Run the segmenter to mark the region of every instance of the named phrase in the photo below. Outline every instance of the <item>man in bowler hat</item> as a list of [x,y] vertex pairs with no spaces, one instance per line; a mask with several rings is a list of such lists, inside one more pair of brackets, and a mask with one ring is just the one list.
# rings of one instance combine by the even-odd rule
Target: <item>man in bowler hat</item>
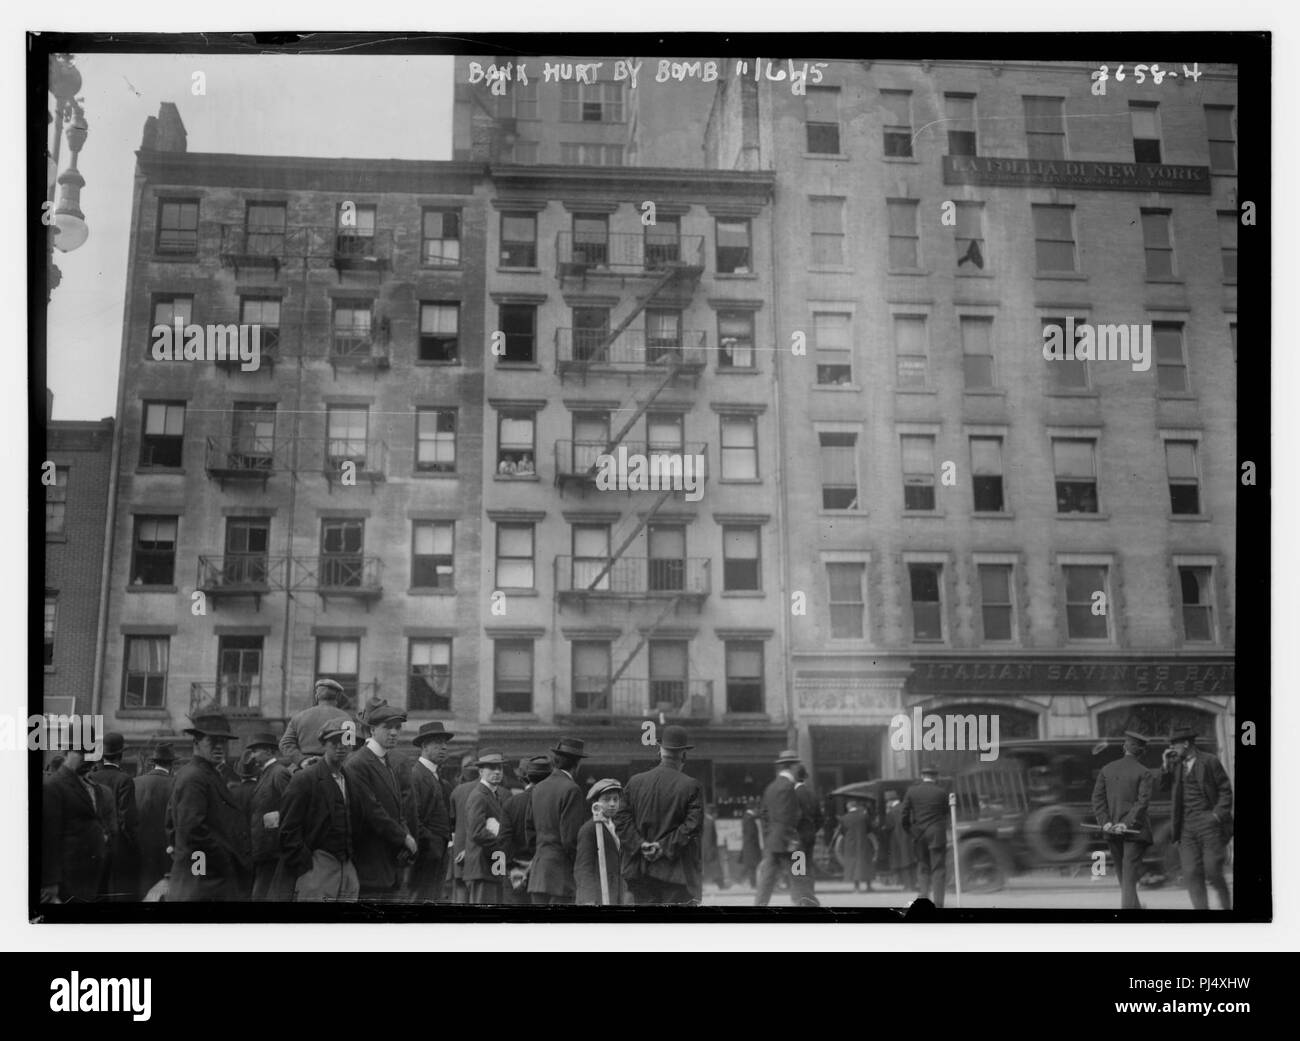
[[104,736],[103,754],[98,767],[90,772],[89,780],[107,788],[111,795],[115,809],[116,826],[110,843],[108,872],[106,877],[105,898],[111,902],[133,902],[138,899],[138,818],[133,779],[123,770],[121,763],[125,744],[123,734],[109,731]]
[[919,897],[931,899],[936,908],[943,908],[945,899],[947,838],[949,812],[948,794],[938,783],[938,770],[936,766],[928,765],[922,768],[922,780],[909,788],[903,800],[901,815],[902,826],[911,836],[916,859]]
[[633,776],[626,786],[624,799],[614,821],[621,846],[623,876],[636,904],[643,905],[698,903],[702,897],[701,841],[703,821],[703,792],[699,782],[684,773],[686,752],[691,749],[685,728],[673,724],[664,727],[659,749],[660,763],[651,770]]
[[482,752],[477,759],[478,779],[466,802],[466,844],[463,876],[469,890],[469,902],[473,904],[500,904],[505,902],[504,889],[508,876],[509,825],[500,800],[500,793],[506,759],[499,750],[491,749]]
[[359,827],[358,803],[343,772],[343,763],[354,746],[355,722],[346,717],[338,717],[324,725],[312,740],[323,752],[314,762],[293,774],[284,795],[280,839],[286,883],[296,902],[356,902],[360,888],[353,853],[353,838]]
[[1207,883],[1214,889],[1223,910],[1231,910],[1231,897],[1224,874],[1226,846],[1232,834],[1232,788],[1226,772],[1218,758],[1196,748],[1197,732],[1190,728],[1175,729],[1170,737],[1170,746],[1163,755],[1162,790],[1172,785],[1173,798],[1171,839],[1178,845],[1185,884],[1194,909],[1208,910]]
[[[791,881],[791,902],[797,906],[817,906],[812,886],[812,850],[805,847],[800,828],[804,813],[797,791],[800,763],[798,752],[791,749],[781,751],[776,760],[777,775],[764,791],[763,800],[764,831],[763,856],[758,872],[755,906],[768,906],[779,875],[788,874]],[[815,827],[811,833],[815,841]]]
[[371,729],[371,736],[344,764],[344,774],[353,797],[357,800],[360,818],[354,840],[354,853],[360,888],[359,901],[391,902],[398,898],[405,867],[418,852],[418,845],[407,824],[400,782],[389,754],[398,743],[401,726],[406,720],[406,714],[380,699],[371,699],[363,713],[362,722]]
[[337,717],[351,718],[352,714],[344,711],[340,706],[344,693],[343,686],[333,679],[323,678],[317,680],[314,685],[312,706],[297,713],[290,719],[279,742],[279,748],[283,761],[296,768],[305,756],[320,755],[321,750],[317,743],[317,736],[324,725]]
[[503,808],[510,829],[511,843],[509,852],[511,888],[515,903],[526,904],[530,902],[527,886],[536,852],[537,840],[532,810],[532,798],[537,786],[550,775],[552,768],[550,755],[538,755],[521,759],[518,768],[526,783],[524,790],[510,799]]
[[278,743],[274,735],[266,732],[252,734],[247,743],[247,751],[253,772],[254,784],[249,800],[249,820],[254,871],[252,899],[258,902],[283,902],[291,898],[291,889],[273,886],[277,875],[284,876],[279,870],[282,802],[291,777],[290,769],[277,757]]
[[413,741],[420,753],[419,758],[411,764],[408,791],[408,828],[416,838],[418,849],[409,878],[410,900],[414,903],[436,902],[442,899],[448,847],[452,831],[450,812],[450,788],[439,775],[439,768],[446,758],[452,734],[440,720],[423,723]]
[[176,759],[172,744],[164,741],[155,748],[149,759],[150,770],[134,779],[134,791],[137,810],[139,863],[138,892],[141,898],[171,871],[171,856],[167,851],[166,814],[175,780],[172,771]]
[[168,902],[245,900],[251,889],[252,869],[247,822],[217,768],[225,759],[228,742],[236,737],[221,713],[202,713],[183,731],[194,738],[194,757],[178,772],[170,803],[172,866],[167,894]]
[[565,737],[560,739],[550,753],[554,770],[532,790],[532,815],[536,838],[536,853],[533,859],[528,889],[531,902],[536,904],[574,903],[576,891],[574,872],[578,833],[588,817],[582,792],[573,776],[585,754],[583,740]]
[[1152,840],[1148,814],[1153,782],[1152,773],[1139,761],[1149,741],[1146,735],[1126,730],[1122,757],[1104,766],[1099,773],[1092,794],[1092,809],[1105,835],[1121,891],[1121,909],[1140,909],[1136,886],[1141,874],[1143,857]]

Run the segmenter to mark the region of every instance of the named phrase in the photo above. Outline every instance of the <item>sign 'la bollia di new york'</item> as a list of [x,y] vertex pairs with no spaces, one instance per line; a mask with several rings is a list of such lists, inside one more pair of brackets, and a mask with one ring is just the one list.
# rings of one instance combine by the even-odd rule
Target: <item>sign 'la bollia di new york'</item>
[[943,157],[943,178],[945,184],[964,184],[995,187],[1046,187],[1115,190],[1156,191],[1210,194],[1211,186],[1209,167],[1155,163],[1036,159],[950,155]]

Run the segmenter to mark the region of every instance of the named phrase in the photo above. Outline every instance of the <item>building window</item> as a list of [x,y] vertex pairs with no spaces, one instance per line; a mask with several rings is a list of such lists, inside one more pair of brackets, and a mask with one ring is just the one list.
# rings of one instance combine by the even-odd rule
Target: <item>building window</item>
[[459,361],[458,348],[459,303],[423,303],[421,307],[421,317],[418,361],[430,362],[453,363]]
[[375,205],[353,205],[347,209],[341,203],[336,212],[336,235],[335,248],[337,253],[346,256],[366,256],[372,254],[376,227],[377,209]]
[[806,128],[806,152],[817,154],[840,154],[840,132],[838,111],[840,91],[838,87],[807,87],[805,98]]
[[152,347],[154,340],[153,330],[160,326],[165,326],[174,331],[177,320],[183,327],[192,323],[193,311],[193,296],[172,294],[155,296],[153,300],[153,324],[150,329],[149,340],[150,349],[148,357],[152,358]]
[[156,248],[158,253],[177,254],[189,254],[198,251],[198,222],[199,200],[160,200]]
[[1238,217],[1235,212],[1218,212],[1218,226],[1220,235],[1223,281],[1230,283],[1237,283],[1237,255]]
[[1161,136],[1158,104],[1146,102],[1129,102],[1133,136],[1135,162],[1161,164]]
[[724,526],[722,530],[724,574],[724,591],[758,591],[762,589],[761,574],[761,528],[754,526]]
[[1188,642],[1212,642],[1216,639],[1213,612],[1212,568],[1208,567],[1180,566],[1178,572],[1181,596],[1184,639]]
[[345,462],[352,462],[360,469],[364,469],[367,455],[368,423],[368,408],[329,406],[327,410],[327,460],[331,469],[338,469]]
[[182,466],[186,405],[182,402],[144,402],[144,425],[141,442],[140,467],[178,468]]
[[611,310],[607,307],[584,307],[572,307],[572,343],[573,359],[578,362],[591,363],[603,363],[608,361],[609,315]]
[[359,660],[360,640],[356,638],[322,638],[317,639],[315,680],[330,679],[340,684],[343,688],[344,703],[357,704],[359,687]]
[[1157,386],[1161,392],[1185,393],[1189,390],[1187,368],[1183,339],[1183,326],[1178,323],[1153,323],[1152,331],[1157,373]]
[[460,262],[460,236],[461,212],[455,209],[425,209],[422,213],[422,242],[421,255],[424,264],[436,266],[457,266]]
[[420,472],[451,473],[456,472],[456,453],[457,413],[455,409],[419,408],[416,412],[416,470]]
[[927,385],[928,355],[926,321],[925,316],[909,315],[896,315],[893,319],[897,372],[897,383],[899,387],[923,388]]
[[572,261],[594,267],[606,267],[609,260],[609,243],[608,216],[604,214],[582,214],[574,213],[572,225]]
[[646,270],[661,270],[670,264],[675,264],[681,261],[681,242],[680,217],[664,215],[657,217],[655,223],[644,226],[643,241],[644,258]]
[[607,591],[611,589],[610,528],[609,524],[574,524],[571,529],[572,562],[571,581],[573,590],[590,590]]
[[1031,205],[1034,228],[1037,273],[1072,273],[1077,271],[1072,206],[1044,205]]
[[684,525],[674,524],[650,524],[647,529],[647,550],[648,564],[647,589],[652,592],[678,592],[686,590],[686,530]]
[[500,305],[499,313],[500,329],[504,334],[505,342],[504,347],[505,353],[501,357],[501,362],[526,363],[536,362],[536,327],[537,309],[535,305],[513,304]]
[[758,468],[757,419],[753,416],[722,416],[721,421],[721,432],[720,445],[722,480],[757,480],[759,475]]
[[623,145],[569,142],[565,142],[560,144],[561,160],[562,165],[619,166],[624,165],[624,149]]
[[948,129],[948,154],[954,156],[977,156],[976,137],[975,94],[944,94],[946,122]]
[[1087,390],[1090,385],[1088,362],[1074,357],[1074,343],[1065,342],[1067,326],[1065,317],[1042,318],[1044,333],[1041,343],[1048,343],[1047,327],[1054,326],[1060,330],[1059,334],[1064,344],[1065,357],[1060,359],[1046,359],[1050,375],[1049,381],[1053,391],[1074,391]]
[[935,439],[933,435],[903,435],[901,439],[903,479],[904,509],[910,511],[934,511],[936,506],[935,489],[935,461],[934,457]]
[[761,641],[725,640],[726,682],[727,713],[763,713],[765,705],[764,676],[764,649]]
[[335,358],[368,358],[371,354],[372,304],[368,301],[336,301],[333,306],[332,353]]
[[843,215],[844,199],[837,197],[811,197],[810,202],[810,219],[812,242],[812,265],[817,266],[840,266],[844,264],[844,238]]
[[647,365],[654,365],[681,358],[682,334],[682,315],[680,311],[658,308],[647,308],[644,313],[645,331],[645,359]]
[[218,702],[220,706],[246,708],[261,705],[261,676],[263,645],[263,636],[230,635],[218,637],[218,676],[217,680]]
[[610,712],[608,692],[612,670],[612,658],[610,641],[576,640],[571,644],[573,708],[574,712]]
[[449,712],[451,708],[451,680],[452,640],[448,638],[412,638],[409,642],[409,656],[407,710],[414,712]]
[[624,122],[623,84],[615,82],[579,83],[565,80],[561,85],[561,118],[565,121],[590,122]]
[[150,585],[171,586],[174,581],[177,528],[177,518],[173,516],[136,516],[135,521],[130,581],[132,585]]
[[912,637],[914,641],[943,641],[942,609],[942,565],[931,563],[908,563],[912,621]]
[[364,554],[364,519],[324,519],[321,526],[319,585],[326,588],[360,588],[363,584],[365,567]]
[[1165,449],[1171,508],[1172,513],[1178,515],[1199,515],[1201,511],[1199,495],[1199,477],[1197,455],[1197,442],[1188,440],[1165,440]]
[[598,465],[599,456],[606,451],[610,440],[610,413],[606,411],[594,411],[592,412],[573,412],[572,419],[573,452],[569,460],[570,468],[565,472],[579,474],[593,471]]
[[510,92],[499,100],[500,114],[518,119],[538,119],[538,84],[535,80],[527,83],[517,82],[511,85]]
[[413,525],[412,570],[411,587],[454,589],[454,522],[416,521]]
[[888,244],[889,256],[889,270],[894,271],[910,271],[920,268],[919,251],[919,234],[917,220],[918,202],[914,200],[892,199],[887,201],[889,236]]
[[223,583],[230,585],[261,586],[267,583],[268,577],[269,521],[263,518],[246,518],[230,517],[226,522],[225,556],[222,563],[221,576]]
[[1027,96],[1023,98],[1025,118],[1025,127],[1028,159],[1059,160],[1065,158],[1065,127],[1063,111],[1064,99],[1059,97]]
[[672,711],[685,707],[689,673],[689,646],[686,640],[650,640],[648,646],[648,667],[649,689],[648,705],[642,708],[652,711]]
[[284,250],[287,220],[287,209],[284,203],[247,203],[245,216],[246,242],[245,246],[248,253],[258,255],[280,255]]
[[842,386],[851,384],[853,375],[852,356],[851,315],[847,313],[833,312],[813,312],[816,359],[816,383],[823,386]]
[[497,639],[494,644],[494,711],[501,713],[530,713],[533,708],[534,641],[526,639]]
[[534,560],[534,525],[530,523],[498,523],[497,528],[495,573],[497,587],[501,589],[535,589]]
[[1002,437],[970,437],[974,507],[975,512],[992,513],[1002,513],[1005,509],[1003,482]]
[[230,464],[244,471],[271,471],[274,466],[276,403],[258,402],[235,402],[232,417],[232,439]]
[[55,466],[55,483],[45,486],[45,535],[63,535],[66,527],[66,509],[69,468],[65,466]]
[[1151,279],[1167,280],[1174,277],[1174,259],[1170,221],[1170,211],[1142,209],[1141,214],[1146,266],[1146,278]]
[[500,266],[512,268],[516,267],[533,268],[537,266],[537,219],[534,213],[503,212],[501,216],[501,243]]
[[57,619],[57,597],[46,595],[44,602],[43,627],[43,664],[48,667],[54,664],[54,647]]
[[241,297],[241,323],[250,326],[257,326],[259,330],[261,354],[265,355],[278,349],[280,338],[281,302],[280,298],[250,297]]
[[992,335],[993,319],[982,317],[960,316],[960,330],[963,354],[964,385],[966,390],[993,389],[996,385]]
[[535,474],[536,447],[535,442],[535,414],[531,412],[499,411],[498,416],[498,437],[497,474],[508,476],[530,476]]
[[1062,569],[1064,574],[1066,606],[1067,638],[1073,640],[1109,640],[1110,599],[1108,591],[1108,567],[1104,565],[1064,565]]
[[955,240],[957,256],[957,267],[959,274],[966,263],[971,263],[974,269],[983,270],[987,263],[987,251],[983,226],[984,202],[956,202],[956,231]]
[[719,368],[736,369],[756,369],[754,345],[754,313],[748,310],[740,311],[729,310],[717,312],[719,350],[718,363]]
[[826,565],[829,596],[831,631],[832,639],[860,639],[864,638],[865,608],[863,585],[865,563],[830,563]]
[[716,263],[718,274],[748,274],[752,271],[751,254],[751,225],[748,219],[720,219],[716,221],[715,229],[716,241]]
[[1206,105],[1205,110],[1211,173],[1236,174],[1236,147],[1234,121],[1234,108],[1230,106],[1212,106]]
[[909,157],[913,156],[911,114],[911,91],[880,90],[880,101],[883,123],[883,154],[887,157]]
[[648,449],[652,452],[680,453],[684,451],[684,415],[679,412],[647,412],[645,425]]
[[1057,513],[1087,513],[1094,514],[1098,512],[1098,495],[1095,456],[1096,440],[1079,438],[1052,438],[1057,509]]
[[1012,566],[1008,564],[981,564],[977,567],[981,594],[981,615],[983,640],[987,642],[1013,640]]
[[123,677],[122,709],[164,709],[166,705],[166,692],[169,656],[169,637],[126,637]]

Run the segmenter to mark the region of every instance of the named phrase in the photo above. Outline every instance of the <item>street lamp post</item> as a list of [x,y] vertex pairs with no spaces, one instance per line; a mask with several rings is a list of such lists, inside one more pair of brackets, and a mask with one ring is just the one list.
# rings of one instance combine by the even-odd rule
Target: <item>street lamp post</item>
[[[62,276],[53,260],[53,249],[70,252],[80,247],[88,239],[89,229],[80,207],[80,191],[86,182],[77,168],[78,156],[86,140],[88,128],[82,104],[76,96],[82,85],[81,74],[73,64],[71,54],[51,55],[49,66],[49,90],[55,99],[55,112],[49,116],[55,130],[52,147],[47,154],[47,210],[53,206],[52,231],[48,237],[47,256],[48,269],[47,305],[54,288],[59,284]],[[63,141],[66,132],[70,160],[62,175],[58,173]],[[59,191],[58,204],[54,205],[56,185]]]

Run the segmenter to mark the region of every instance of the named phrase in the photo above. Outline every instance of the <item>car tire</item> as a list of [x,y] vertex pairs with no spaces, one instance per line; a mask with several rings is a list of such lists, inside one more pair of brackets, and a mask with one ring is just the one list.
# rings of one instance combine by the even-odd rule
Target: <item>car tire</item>
[[975,836],[962,841],[959,847],[963,892],[978,893],[992,893],[1002,890],[1013,871],[1011,859],[1003,845],[995,839],[983,836]]
[[1030,814],[1025,824],[1025,840],[1035,859],[1043,864],[1064,864],[1079,860],[1086,852],[1088,843],[1079,814],[1066,804],[1055,804],[1038,809]]

